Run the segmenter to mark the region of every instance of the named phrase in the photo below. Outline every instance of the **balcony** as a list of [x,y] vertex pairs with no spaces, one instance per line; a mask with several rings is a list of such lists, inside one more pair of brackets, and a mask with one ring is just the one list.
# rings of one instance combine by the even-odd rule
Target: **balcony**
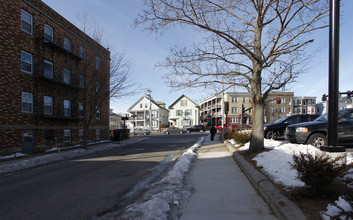
[[79,56],[77,55],[72,52],[67,50],[63,47],[61,45],[54,43],[56,42],[49,41],[45,39],[43,39],[44,43],[44,45],[45,45],[53,49],[64,53],[68,56],[78,61],[84,60]]

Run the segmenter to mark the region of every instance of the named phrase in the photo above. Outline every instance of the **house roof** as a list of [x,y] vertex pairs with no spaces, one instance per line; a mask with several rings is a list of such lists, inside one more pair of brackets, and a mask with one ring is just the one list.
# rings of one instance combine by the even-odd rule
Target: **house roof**
[[[139,100],[132,105],[127,111],[130,112],[133,107],[134,107],[145,98],[148,100],[150,99],[144,96],[142,96]],[[169,111],[168,109],[164,108],[157,103],[157,102],[152,99],[151,98],[151,102],[157,106],[161,109],[165,109],[163,110]]]
[[184,94],[182,95],[173,103],[167,108],[169,109],[173,108],[171,107],[173,106],[178,102],[184,97],[188,99],[190,101],[195,105],[195,107],[199,108],[199,105],[197,104],[185,95]]

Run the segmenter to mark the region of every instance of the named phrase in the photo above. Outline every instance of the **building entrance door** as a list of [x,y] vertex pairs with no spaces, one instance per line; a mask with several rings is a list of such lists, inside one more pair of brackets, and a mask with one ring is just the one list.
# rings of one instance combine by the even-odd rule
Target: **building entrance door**
[[34,153],[35,149],[34,142],[34,131],[32,130],[23,130],[22,134],[23,140],[23,142],[22,153],[27,154],[29,154]]

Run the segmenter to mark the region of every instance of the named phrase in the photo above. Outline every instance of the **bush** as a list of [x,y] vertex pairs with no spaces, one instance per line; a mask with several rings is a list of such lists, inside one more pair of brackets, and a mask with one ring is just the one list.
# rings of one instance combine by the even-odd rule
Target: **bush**
[[334,159],[328,155],[324,153],[319,156],[314,155],[310,154],[300,153],[299,155],[295,154],[293,156],[293,160],[295,162],[291,165],[298,170],[298,179],[304,182],[306,191],[313,197],[318,197],[328,194],[335,189],[332,189],[336,186],[335,181],[339,177],[344,177],[348,172],[351,167],[346,165],[343,160],[345,156],[336,157]]
[[248,142],[249,142],[251,137],[251,133],[250,132],[234,131],[233,131],[229,133],[226,136],[227,139],[234,139],[236,143],[240,144],[238,145],[243,145]]

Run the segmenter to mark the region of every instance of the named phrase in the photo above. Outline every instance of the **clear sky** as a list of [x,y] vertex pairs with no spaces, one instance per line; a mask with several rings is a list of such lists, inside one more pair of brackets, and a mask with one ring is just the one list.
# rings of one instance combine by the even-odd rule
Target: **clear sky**
[[[201,38],[196,31],[195,33],[190,29],[170,29],[162,35],[152,34],[143,30],[142,26],[135,28],[132,24],[138,13],[142,11],[143,7],[142,0],[42,0],[48,5],[72,23],[78,26],[77,14],[85,12],[88,16],[88,18],[98,23],[103,29],[105,33],[105,38],[119,50],[125,51],[128,60],[132,60],[133,64],[131,75],[133,80],[140,88],[135,95],[111,102],[111,108],[117,113],[123,113],[142,96],[145,95],[148,88],[152,89],[152,98],[157,101],[162,101],[166,103],[167,108],[179,97],[184,94],[197,103],[201,100],[211,95],[215,90],[190,90],[172,91],[166,84],[162,78],[166,70],[154,68],[156,63],[164,60],[169,54],[170,48],[176,45],[186,46]],[[323,49],[314,57],[311,63],[312,67],[298,78],[297,82],[287,87],[287,91],[294,92],[294,96],[316,96],[319,103],[321,96],[328,93],[328,29],[314,36],[316,45],[323,45]],[[353,67],[351,66],[353,62],[353,14],[350,9],[353,9],[353,1],[349,0],[341,0],[340,55],[340,91],[353,90]]]

